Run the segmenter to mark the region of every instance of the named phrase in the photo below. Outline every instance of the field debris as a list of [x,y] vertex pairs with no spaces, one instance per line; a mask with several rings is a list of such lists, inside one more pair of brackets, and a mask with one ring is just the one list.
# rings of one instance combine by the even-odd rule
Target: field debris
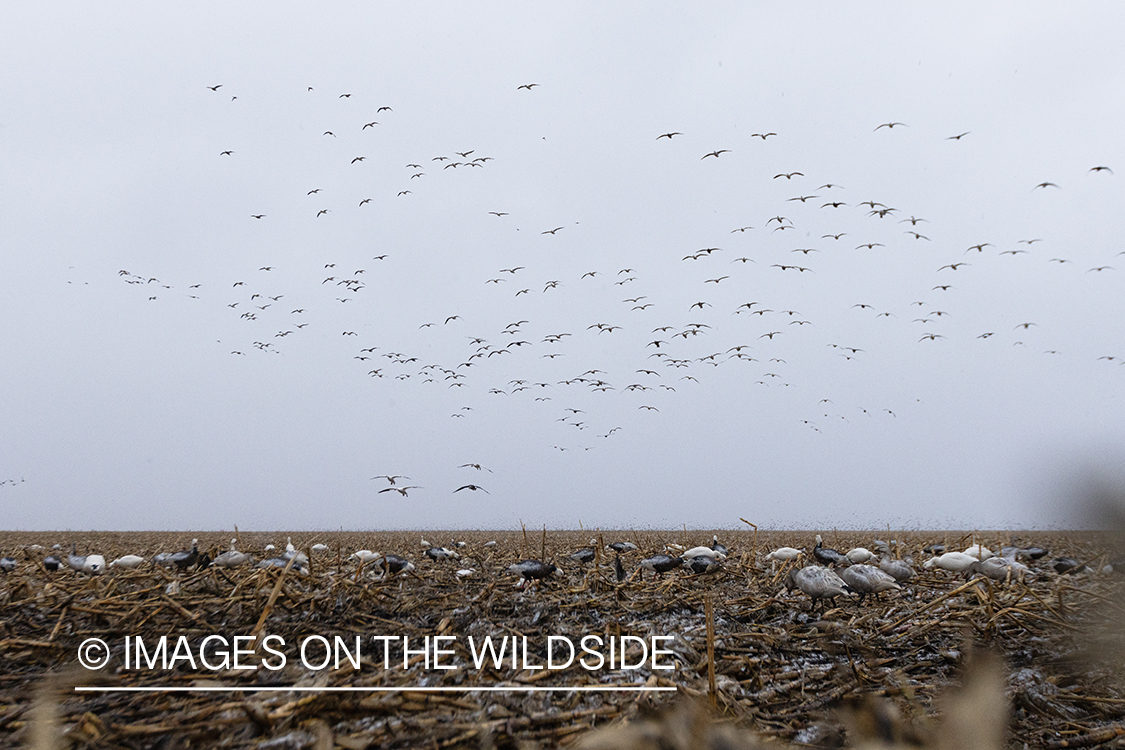
[[[533,542],[518,532],[241,533],[233,542],[229,533],[0,533],[0,551],[18,563],[0,579],[0,745],[26,747],[435,748],[580,747],[585,748],[928,747],[932,748],[1093,747],[1125,737],[1125,662],[1121,658],[1121,577],[1105,564],[1119,558],[1111,537],[1094,533],[911,533],[883,543],[872,534],[826,532],[816,548],[812,532],[552,532]],[[879,550],[828,596],[814,596],[794,583],[825,547]],[[1016,550],[1005,562],[953,571],[924,566],[935,544],[955,552],[975,545]],[[87,572],[43,565],[55,545],[78,556],[142,556],[146,562]],[[88,670],[77,663],[92,638],[106,644],[108,665]],[[199,564],[236,550],[249,560],[234,567]],[[191,564],[153,565],[157,553],[195,555]],[[880,563],[912,563],[913,575],[880,574]],[[1064,556],[1082,561],[1085,570],[1059,572],[1052,562]],[[265,548],[290,536],[293,546],[280,556]],[[784,546],[802,552],[790,560],[769,553]],[[456,556],[427,556],[430,549],[456,550]],[[154,688],[153,692],[114,692],[108,688]],[[843,576],[847,558],[827,567]],[[685,550],[707,565],[688,566]],[[631,539],[612,550],[605,539]],[[1020,556],[1033,546],[1050,554]],[[862,591],[867,576],[882,583]]]

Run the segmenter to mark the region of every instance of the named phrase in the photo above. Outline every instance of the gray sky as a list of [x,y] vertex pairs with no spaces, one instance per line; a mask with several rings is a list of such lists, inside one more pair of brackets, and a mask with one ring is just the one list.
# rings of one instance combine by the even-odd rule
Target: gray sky
[[[1049,505],[1075,471],[1119,465],[1125,429],[1123,118],[1124,9],[1102,4],[779,5],[685,4],[223,4],[185,7],[6,4],[0,11],[0,345],[0,503],[6,528],[209,529],[574,526],[739,526],[738,517],[774,527],[1023,527],[1074,523]],[[384,475],[408,475],[409,496],[387,491]]]

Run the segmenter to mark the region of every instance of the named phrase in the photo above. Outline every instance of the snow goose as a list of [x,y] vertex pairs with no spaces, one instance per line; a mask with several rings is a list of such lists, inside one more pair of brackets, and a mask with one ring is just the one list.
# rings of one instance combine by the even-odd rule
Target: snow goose
[[963,553],[983,561],[995,556],[992,551],[980,544],[975,544],[963,550]]
[[383,555],[364,549],[353,553],[350,557],[355,558],[363,565],[369,564],[381,559]]
[[924,563],[923,567],[927,569],[931,569],[935,567],[945,570],[958,573],[963,572],[969,568],[972,564],[980,560],[970,555],[960,552],[947,552],[939,556],[931,558]]
[[233,538],[230,541],[230,546],[229,550],[218,555],[212,562],[212,564],[219,567],[230,568],[241,566],[249,561],[249,556],[237,550],[235,546],[237,540]]
[[724,555],[724,556],[729,555],[729,549],[718,541],[717,534],[714,534],[710,545],[710,548]]
[[555,573],[559,570],[555,565],[535,560],[529,559],[509,566],[509,571],[520,576],[522,580],[528,581],[533,580],[541,580]]
[[846,566],[851,564],[845,555],[834,549],[823,547],[823,541],[821,535],[817,534],[815,538],[816,542],[813,551],[814,558],[822,565],[839,565]]
[[711,572],[719,568],[722,558],[707,556],[693,556],[689,557],[685,555],[683,564],[693,574],[697,575]]
[[840,576],[847,585],[854,591],[859,594],[859,600],[861,604],[867,594],[876,594],[890,590],[900,590],[901,588],[893,577],[876,567],[865,564],[855,564],[841,570]]
[[192,546],[190,550],[183,550],[172,555],[168,558],[166,563],[167,567],[175,567],[180,570],[184,570],[197,564],[199,560],[198,539],[192,539]]
[[111,562],[110,562],[108,567],[118,567],[128,569],[135,569],[145,562],[145,558],[134,554],[130,554],[118,558]]
[[889,557],[883,557],[879,563],[879,569],[891,576],[895,580],[900,583],[911,579],[916,574],[910,562],[903,560],[896,560]]
[[430,547],[424,553],[426,557],[436,561],[448,559],[459,559],[460,555],[456,552],[443,547]]
[[6,556],[0,559],[0,572],[7,573],[13,572],[17,566],[17,561],[14,557]]
[[686,559],[698,558],[702,557],[712,560],[725,560],[727,556],[725,552],[710,547],[702,546],[697,546],[684,551],[680,556]]
[[569,555],[569,559],[582,564],[586,564],[594,561],[595,557],[595,550],[591,548],[583,548]]
[[861,547],[850,549],[846,554],[847,559],[853,564],[859,564],[866,563],[874,559],[876,555],[868,549]]
[[102,555],[96,554],[85,556],[78,556],[76,553],[76,544],[72,543],[71,548],[71,552],[67,560],[67,565],[77,572],[85,572],[97,575],[104,573],[106,566],[106,561]]
[[814,608],[818,600],[829,599],[834,601],[836,597],[851,591],[850,587],[836,573],[829,569],[821,566],[811,565],[803,568],[791,570],[787,576],[785,586],[787,590],[798,589],[812,599]]
[[683,565],[685,559],[681,557],[674,557],[664,554],[658,554],[651,557],[644,559],[639,563],[639,567],[653,572],[657,574],[662,574],[673,570]]
[[797,558],[804,553],[800,549],[784,546],[770,552],[765,559],[772,561],[780,561],[787,562]]
[[998,557],[994,556],[985,560],[973,562],[968,568],[966,572],[970,574],[975,573],[979,573],[992,580],[999,581],[1003,581],[1007,579],[1011,573],[1009,566],[1011,561],[1003,557]]
[[384,567],[384,575],[391,574],[409,573],[415,569],[415,565],[406,558],[393,554],[386,554],[381,556],[380,564]]

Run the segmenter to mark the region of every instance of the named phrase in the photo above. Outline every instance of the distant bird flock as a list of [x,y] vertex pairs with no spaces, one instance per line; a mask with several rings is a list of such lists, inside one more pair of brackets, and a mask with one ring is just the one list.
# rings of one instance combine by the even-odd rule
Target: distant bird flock
[[[342,222],[371,227],[370,242],[325,245],[307,253],[249,265],[232,261],[217,279],[174,278],[170,267],[120,268],[118,278],[157,308],[177,298],[199,306],[199,326],[222,315],[228,321],[214,336],[229,357],[280,356],[299,349],[306,338],[328,343],[339,359],[326,363],[352,371],[358,388],[382,392],[447,393],[457,403],[450,420],[469,423],[499,401],[512,401],[553,430],[543,439],[559,451],[587,451],[659,420],[683,391],[704,387],[714,370],[733,371],[748,397],[802,383],[801,404],[792,422],[817,433],[856,419],[892,419],[909,412],[905,403],[839,403],[829,377],[808,379],[810,370],[837,372],[876,354],[866,344],[874,331],[902,348],[958,346],[975,357],[1021,345],[1044,356],[1067,355],[1068,331],[1024,317],[971,318],[982,293],[973,286],[974,275],[1002,268],[1014,279],[1032,272],[1091,283],[1114,276],[1117,247],[1078,250],[1060,238],[985,231],[968,242],[920,207],[847,187],[849,177],[802,162],[800,145],[767,128],[710,142],[671,122],[631,136],[649,159],[667,163],[671,174],[705,180],[709,170],[737,168],[762,200],[747,200],[744,216],[700,234],[695,244],[646,247],[643,263],[617,260],[638,255],[604,252],[596,266],[563,275],[552,258],[603,242],[574,207],[541,224],[505,192],[462,229],[467,240],[506,248],[507,263],[475,267],[469,252],[449,247],[436,263],[457,265],[472,302],[425,295],[426,283],[408,272],[421,250],[380,241],[377,227],[364,223],[412,204],[480,190],[470,175],[521,168],[514,153],[470,143],[432,152],[404,151],[389,134],[408,108],[354,91],[327,94],[302,84],[299,93],[320,110],[322,126],[306,135],[308,150],[322,160],[317,179],[271,185],[271,191],[246,196],[247,241],[274,242],[270,222],[312,221],[325,228]],[[814,298],[819,308],[840,267],[878,274],[904,256],[924,260],[925,271],[887,279],[913,301],[891,307],[834,290],[826,302],[837,306],[830,320],[801,311]],[[1109,165],[1076,165],[1050,180],[1027,184],[1020,199],[1050,211],[1050,200],[1078,181],[1100,186],[1115,178]],[[252,157],[233,129],[230,140],[209,152],[223,170],[237,170]],[[887,120],[854,137],[884,143],[919,133],[918,124]],[[200,82],[198,108],[243,107],[224,85]],[[371,494],[413,497],[429,485],[386,473]],[[511,82],[510,95],[516,108],[551,94],[549,84]],[[383,192],[363,192],[333,176],[343,170],[368,170]],[[1093,368],[1125,364],[1122,341],[1105,341],[1105,350],[1087,358]],[[967,130],[936,139],[951,157],[981,135]],[[762,172],[758,154],[790,153],[792,169]],[[406,306],[389,323],[373,310],[376,302],[389,294]],[[465,498],[493,494],[481,484],[463,483],[447,490]],[[571,325],[588,308],[586,324]]]

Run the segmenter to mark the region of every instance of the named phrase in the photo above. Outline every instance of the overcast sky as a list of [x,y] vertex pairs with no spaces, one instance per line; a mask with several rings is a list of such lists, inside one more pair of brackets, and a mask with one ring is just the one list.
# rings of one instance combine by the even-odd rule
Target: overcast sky
[[5,4],[0,10],[0,506],[7,529],[306,529],[584,527],[735,527],[740,517],[771,527],[1023,527],[1073,525],[1066,482],[1076,474],[1120,465],[1125,434],[1125,201],[1124,8],[1103,4],[674,4],[670,3],[466,4]]

